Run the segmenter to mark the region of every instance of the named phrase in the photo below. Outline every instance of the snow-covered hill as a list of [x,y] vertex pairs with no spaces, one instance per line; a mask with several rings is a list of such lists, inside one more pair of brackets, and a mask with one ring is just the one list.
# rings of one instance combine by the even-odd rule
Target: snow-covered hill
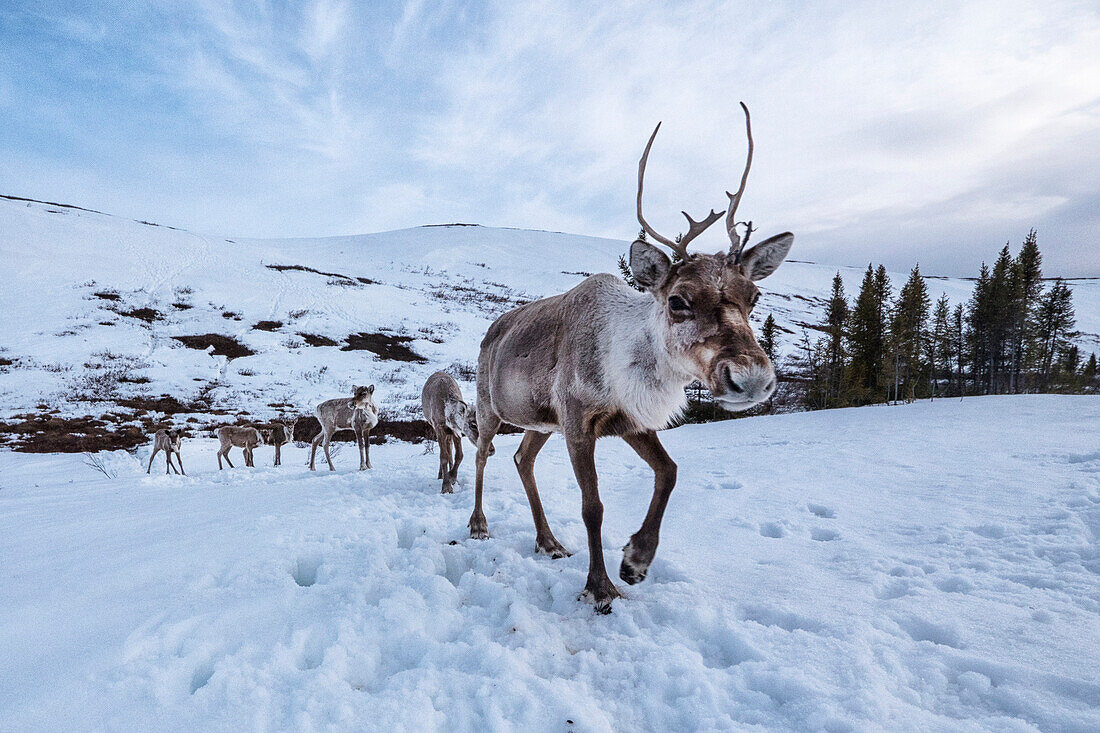
[[[592,272],[617,271],[617,258],[629,248],[626,242],[557,233],[454,225],[327,239],[244,240],[195,234],[69,207],[0,198],[0,421],[43,405],[63,416],[108,414],[121,423],[151,411],[144,424],[164,418],[148,398],[167,394],[178,400],[176,422],[193,413],[204,423],[212,412],[264,419],[279,415],[308,413],[319,400],[347,392],[354,383],[377,383],[379,404],[393,419],[416,417],[423,380],[441,367],[458,376],[472,399],[472,374],[481,338],[494,317],[522,301],[564,291]],[[800,323],[817,323],[836,267],[790,261],[765,283],[757,320],[771,312],[788,331],[783,346],[792,349],[801,333]],[[1100,334],[1100,284],[1085,282],[1075,286],[1081,330]],[[930,281],[930,292],[965,299],[972,283],[952,279]],[[217,350],[250,355],[232,359],[205,351],[208,333],[224,338]],[[840,267],[851,295],[858,289],[863,267]]]
[[[184,443],[185,477],[144,474],[149,449],[103,456],[110,480],[74,455],[0,455],[0,730],[234,731],[238,730],[813,731],[1100,731],[1100,484],[1100,397],[1025,396],[981,398],[764,417],[679,428],[663,436],[680,469],[651,574],[604,618],[576,600],[588,563],[578,492],[561,439],[551,440],[536,466],[549,521],[574,556],[558,561],[535,555],[530,513],[510,457],[519,436],[500,436],[488,470],[488,541],[469,540],[465,524],[471,506],[470,467],[464,464],[456,495],[439,495],[436,457],[413,445],[392,441],[373,450],[374,471],[358,473],[349,454],[337,455],[338,473],[307,473],[300,448],[289,448],[282,467],[272,469],[270,448],[258,451],[257,468],[217,472],[211,440]],[[651,472],[620,440],[598,444],[606,548],[619,548],[638,526],[649,502]],[[607,549],[608,567],[618,566],[620,551]]]

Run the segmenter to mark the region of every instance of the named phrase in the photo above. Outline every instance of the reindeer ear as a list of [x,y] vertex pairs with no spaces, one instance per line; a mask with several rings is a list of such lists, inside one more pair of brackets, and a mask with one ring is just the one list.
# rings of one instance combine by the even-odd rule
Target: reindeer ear
[[768,239],[752,247],[743,254],[742,266],[747,277],[754,281],[760,280],[772,274],[784,260],[789,252],[793,243],[793,233],[787,232]]
[[644,241],[637,240],[631,244],[630,253],[630,268],[637,284],[649,290],[656,288],[663,280],[671,266],[671,261],[667,255],[656,247]]
[[373,395],[373,394],[375,390],[375,385],[371,384],[373,385],[368,386],[367,389],[368,393]]

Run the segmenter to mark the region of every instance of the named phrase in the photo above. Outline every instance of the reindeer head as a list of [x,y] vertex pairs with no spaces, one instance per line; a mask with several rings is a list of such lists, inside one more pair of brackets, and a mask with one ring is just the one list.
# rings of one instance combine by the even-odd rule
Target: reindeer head
[[464,402],[457,400],[444,402],[444,418],[448,426],[452,429],[467,437],[474,445],[478,445],[478,432],[476,424],[476,411]]
[[[659,305],[666,350],[682,370],[702,382],[725,409],[744,410],[767,399],[774,391],[776,380],[773,365],[757,342],[748,318],[761,292],[753,283],[773,273],[788,254],[794,238],[791,233],[780,234],[745,250],[753,223],[736,221],[736,210],[745,188],[754,150],[748,108],[743,104],[748,135],[748,156],[738,192],[730,195],[725,224],[731,243],[729,253],[695,254],[687,252],[687,244],[723,216],[714,211],[698,223],[683,211],[690,228],[677,242],[654,232],[642,215],[642,191],[646,161],[660,124],[655,128],[639,164],[637,211],[639,223],[651,238],[673,250],[680,258],[675,264],[658,248],[642,240],[633,242],[630,252],[630,265],[636,281],[650,292]],[[738,226],[744,227],[744,238],[738,231]]]
[[181,446],[183,436],[181,431],[177,430],[168,430],[167,434],[170,444],[174,450],[179,451]]
[[369,386],[353,386],[353,394],[352,399],[348,402],[348,407],[353,410],[361,410],[365,412],[371,428],[378,424],[378,411],[373,399],[373,395],[375,388],[374,384]]

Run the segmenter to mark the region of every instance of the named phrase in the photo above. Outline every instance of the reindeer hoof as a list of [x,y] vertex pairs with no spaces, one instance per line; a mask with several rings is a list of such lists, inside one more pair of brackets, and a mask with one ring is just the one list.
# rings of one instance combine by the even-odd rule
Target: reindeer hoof
[[441,490],[441,494],[454,494],[453,484],[444,483]]
[[555,538],[549,541],[538,541],[536,545],[536,553],[550,557],[552,559],[559,559],[572,556],[572,553],[562,546]]
[[633,537],[623,549],[624,553],[619,572],[620,579],[631,585],[637,584],[646,578],[653,555],[651,552],[647,559],[644,553],[634,546]]
[[608,581],[606,587],[601,587],[594,590],[590,588],[586,588],[578,597],[578,601],[585,602],[592,604],[595,612],[602,615],[609,615],[612,611],[612,601],[616,598],[623,597],[616,587]]
[[487,525],[487,521],[484,515],[478,516],[471,516],[468,526],[470,530],[470,538],[481,540],[488,539],[489,535]]

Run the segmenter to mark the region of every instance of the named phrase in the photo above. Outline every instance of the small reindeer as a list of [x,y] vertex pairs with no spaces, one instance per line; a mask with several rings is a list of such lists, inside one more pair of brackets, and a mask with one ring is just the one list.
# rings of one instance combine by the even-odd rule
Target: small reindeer
[[[152,462],[158,452],[163,450],[166,454],[166,475],[173,471],[179,474],[185,475],[182,464],[180,450],[182,435],[181,431],[160,429],[154,434],[154,449],[148,464],[147,474],[151,473]],[[176,457],[176,461],[179,465],[178,471],[171,461],[173,453]]]
[[441,493],[453,493],[453,487],[463,456],[461,437],[465,435],[476,448],[478,440],[474,411],[465,402],[458,384],[451,376],[443,372],[436,372],[429,377],[422,390],[422,407],[426,419],[433,428],[439,447],[439,472],[437,478],[443,480]]
[[260,431],[254,427],[248,426],[223,426],[214,431],[220,442],[220,446],[217,454],[219,470],[222,470],[222,458],[224,457],[230,468],[235,468],[229,458],[229,452],[234,446],[242,449],[247,467],[254,467],[253,452],[254,448],[264,443],[264,438]]
[[372,468],[369,458],[369,431],[378,424],[378,412],[373,399],[374,385],[366,386],[354,386],[352,398],[339,398],[326,401],[316,407],[315,414],[321,425],[322,431],[313,440],[311,445],[310,470],[315,470],[315,460],[318,444],[323,442],[323,450],[330,470],[335,471],[329,451],[329,444],[333,435],[340,430],[350,429],[354,431],[360,457],[360,471]]
[[277,422],[272,422],[271,427],[261,431],[266,444],[274,446],[274,466],[281,466],[281,446],[289,442],[293,432],[291,428],[283,423]]

